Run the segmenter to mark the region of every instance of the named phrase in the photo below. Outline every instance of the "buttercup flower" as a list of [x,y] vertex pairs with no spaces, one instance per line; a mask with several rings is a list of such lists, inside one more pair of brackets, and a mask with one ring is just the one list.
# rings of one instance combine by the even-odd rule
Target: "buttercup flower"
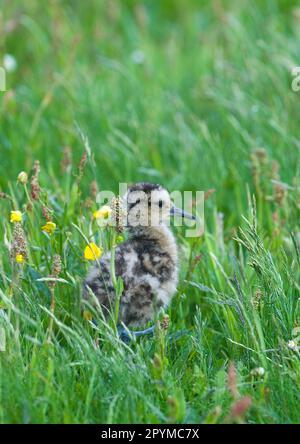
[[28,180],[28,176],[26,172],[22,171],[23,172],[20,172],[17,179],[19,183],[23,184],[24,185],[26,184]]
[[112,211],[110,207],[106,205],[104,205],[98,210],[93,213],[93,217],[96,219],[102,218],[107,219],[110,215]]
[[19,211],[11,211],[10,216],[10,222],[12,223],[21,222],[22,220],[22,213]]
[[43,231],[51,235],[52,234],[53,234],[56,228],[56,224],[54,222],[50,221],[49,221],[43,226],[42,227],[42,231]]
[[99,258],[102,254],[102,251],[95,243],[91,242],[86,247],[84,251],[84,258],[88,260],[95,260]]
[[16,262],[19,263],[23,263],[24,261],[24,256],[21,254],[17,254],[15,258]]
[[86,310],[84,310],[83,313],[83,318],[87,321],[91,321],[92,319],[92,313],[90,311]]

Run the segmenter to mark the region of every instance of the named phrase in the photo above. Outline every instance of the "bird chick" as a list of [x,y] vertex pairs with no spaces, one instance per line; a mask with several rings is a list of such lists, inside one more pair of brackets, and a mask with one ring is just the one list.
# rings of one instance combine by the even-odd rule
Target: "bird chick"
[[[143,325],[152,320],[160,307],[168,305],[176,290],[178,279],[178,254],[176,242],[172,232],[169,227],[170,214],[176,214],[194,219],[194,217],[173,206],[168,191],[159,185],[148,183],[137,183],[130,187],[123,199],[126,215],[126,227],[129,233],[129,240],[117,246],[115,252],[115,275],[122,278],[124,287],[120,302],[119,321],[123,323],[128,327],[137,327]],[[84,297],[88,299],[92,291],[100,303],[105,316],[114,307],[115,292],[110,273],[110,267],[111,253],[109,252],[102,256],[100,262],[91,268],[84,282]]]

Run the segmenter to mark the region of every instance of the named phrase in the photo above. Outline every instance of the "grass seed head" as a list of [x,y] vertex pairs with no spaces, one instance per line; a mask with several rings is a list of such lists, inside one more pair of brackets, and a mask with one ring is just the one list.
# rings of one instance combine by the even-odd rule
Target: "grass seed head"
[[21,257],[25,260],[28,256],[27,248],[27,244],[23,228],[22,227],[21,222],[16,222],[15,224],[14,222],[13,236],[13,240],[10,253],[11,259],[13,262],[17,260],[17,256]]
[[170,319],[168,315],[166,314],[164,314],[164,315],[161,322],[160,321],[160,325],[162,329],[163,330],[168,330],[170,323]]
[[239,394],[238,392],[237,385],[237,379],[236,370],[235,366],[233,362],[230,362],[228,370],[228,377],[227,381],[228,385],[228,388],[231,393],[233,397],[233,398],[237,398]]
[[19,183],[23,185],[26,185],[28,180],[28,176],[26,172],[23,171],[19,173],[18,178],[17,177],[18,183]]
[[262,148],[260,147],[253,150],[251,155],[252,159],[256,159],[257,160],[259,164],[264,164],[267,162],[268,158],[267,152],[265,148]]
[[253,307],[256,309],[258,309],[261,301],[262,296],[262,292],[260,288],[259,287],[256,291],[254,296],[252,300]]
[[83,153],[83,154],[79,163],[78,170],[79,171],[77,181],[79,182],[81,179],[83,175],[87,161],[87,154],[86,149]]
[[286,185],[280,182],[275,182],[273,185],[273,197],[275,202],[280,206],[282,206],[284,203],[286,199],[288,193],[288,189]]
[[119,233],[123,233],[125,226],[125,222],[126,212],[125,212],[122,198],[119,196],[116,197],[111,200],[111,210],[112,210],[111,214],[112,220],[115,224],[116,231]]
[[8,197],[10,196],[5,193],[1,191],[0,194],[0,199],[5,199],[10,198]]
[[46,221],[47,222],[51,221],[52,218],[51,217],[50,210],[45,206],[42,207],[42,212],[43,216]]
[[64,173],[69,173],[71,169],[72,165],[72,152],[70,147],[68,146],[66,146],[63,150],[63,156],[61,162],[61,171]]
[[33,177],[32,175],[30,186],[31,184],[31,196],[32,200],[36,201],[39,200],[40,192],[39,178],[40,170],[40,163],[37,159],[34,163],[33,170]]
[[91,182],[90,187],[90,194],[91,198],[95,199],[97,195],[98,191],[98,186],[96,181],[95,180]]
[[[58,278],[61,272],[61,257],[57,254],[55,254],[53,260],[52,271],[50,276],[48,277],[54,278]],[[52,288],[54,288],[56,284],[56,281],[50,281],[49,283],[49,287]]]
[[231,409],[231,418],[234,420],[238,420],[243,419],[243,418],[249,409],[252,403],[252,400],[250,396],[245,396],[235,402]]
[[274,180],[280,180],[280,176],[279,172],[280,170],[280,165],[278,161],[276,160],[272,160],[271,169],[271,178]]

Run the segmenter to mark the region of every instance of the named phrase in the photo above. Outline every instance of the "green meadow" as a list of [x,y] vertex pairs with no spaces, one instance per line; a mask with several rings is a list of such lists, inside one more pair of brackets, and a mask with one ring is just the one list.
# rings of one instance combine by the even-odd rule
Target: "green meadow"
[[[245,1],[155,0],[26,1],[0,0],[0,65],[6,69],[6,90],[0,96],[0,423],[300,423],[300,409],[300,92],[293,90],[293,68],[300,65],[300,9],[296,0]],[[111,247],[112,229],[99,228],[92,215],[98,208],[96,192],[107,189],[118,193],[119,182],[130,183],[141,181],[160,183],[170,191],[205,191],[205,231],[201,237],[186,238],[183,229],[174,228],[180,251],[180,279],[178,290],[162,318],[169,316],[169,325],[164,329],[159,323],[154,334],[124,344],[119,338],[112,320],[104,320],[98,309],[82,305],[82,282],[91,262],[83,255],[88,242],[93,242],[104,251]],[[11,211],[21,211],[22,221],[10,221]]]

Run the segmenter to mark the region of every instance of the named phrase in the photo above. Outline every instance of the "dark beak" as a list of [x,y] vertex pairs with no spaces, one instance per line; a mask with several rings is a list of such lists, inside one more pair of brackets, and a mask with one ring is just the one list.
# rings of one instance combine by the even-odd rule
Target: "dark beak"
[[173,206],[170,210],[170,214],[173,216],[178,216],[189,219],[194,220],[196,220],[196,217],[189,213],[188,213],[181,209]]

